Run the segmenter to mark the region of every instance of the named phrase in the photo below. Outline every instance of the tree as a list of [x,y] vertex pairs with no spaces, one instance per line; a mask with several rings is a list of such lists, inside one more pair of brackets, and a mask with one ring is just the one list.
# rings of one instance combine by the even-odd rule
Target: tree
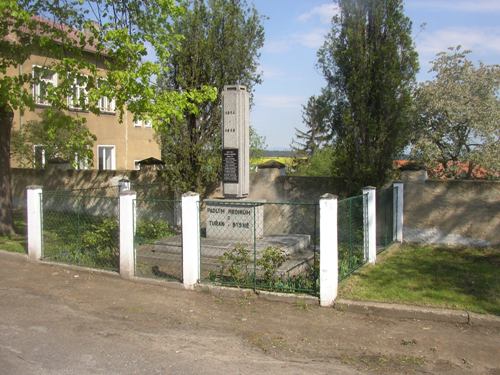
[[466,56],[471,52],[458,47],[439,53],[433,61],[431,71],[436,74],[435,79],[421,84],[416,93],[416,125],[414,142],[412,152],[413,156],[421,159],[429,165],[441,164],[444,173],[448,174],[450,168],[457,162],[467,163],[467,177],[471,177],[475,166],[481,165],[493,172],[500,170],[500,100],[498,96],[500,85],[500,65],[487,65],[480,63],[477,68]]
[[334,150],[330,145],[325,147],[316,149],[313,155],[312,155],[303,161],[299,161],[296,166],[294,166],[295,171],[293,175],[302,176],[332,176],[332,164],[334,164],[334,159],[335,155]]
[[254,86],[262,81],[258,70],[259,49],[263,46],[264,34],[260,16],[254,7],[248,7],[245,0],[191,0],[185,14],[174,23],[173,30],[183,36],[179,49],[173,51],[169,60],[171,69],[162,78],[162,88],[166,90],[186,90],[195,89],[203,85],[214,86],[217,90],[217,99],[205,105],[198,114],[189,113],[161,131],[162,156],[167,165],[166,172],[167,181],[178,189],[192,189],[203,194],[218,182],[221,163],[221,95],[224,85],[233,84],[243,84],[251,94]]
[[253,126],[250,126],[249,130],[250,138],[250,158],[252,159],[256,159],[260,158],[264,156],[264,152],[267,147],[266,140],[264,136],[259,135]]
[[303,131],[296,128],[296,140],[293,141],[291,146],[293,151],[295,151],[297,155],[311,158],[317,150],[326,145],[328,138],[327,132],[328,130],[328,119],[329,113],[328,98],[326,94],[324,94],[317,96],[311,96],[308,100],[307,104],[302,107],[302,118],[307,130]]
[[70,116],[59,110],[47,109],[42,112],[40,121],[33,120],[28,122],[18,131],[13,132],[12,137],[12,154],[22,167],[29,167],[33,166],[33,151],[35,146],[42,146],[45,160],[50,160],[58,158],[68,161],[75,169],[82,165],[92,166],[93,154],[92,148],[96,138],[86,127],[86,118]]
[[[99,114],[99,99],[103,97],[114,98],[121,120],[126,107],[138,116],[145,114],[151,117],[156,128],[167,125],[173,118],[178,118],[187,113],[197,113],[200,104],[215,98],[212,88],[199,86],[192,90],[155,92],[152,82],[161,74],[165,74],[169,67],[167,60],[181,37],[172,32],[172,23],[183,11],[183,7],[176,4],[175,0],[125,0],[118,2],[110,0],[97,0],[91,1],[69,0],[64,1],[4,0],[0,4],[0,235],[13,234],[10,177],[10,144],[14,110],[34,109],[35,105],[32,95],[31,85],[39,85],[44,102],[56,109],[66,109],[68,105],[67,97],[71,95],[77,79],[88,94],[80,98],[79,106],[83,109]],[[48,57],[46,64],[38,74],[20,72],[17,68],[30,58],[35,53]],[[46,84],[42,78],[47,70],[58,74],[58,87]],[[148,47],[154,60],[146,60]],[[98,69],[97,64],[102,65],[103,69]]]
[[412,91],[418,66],[416,53],[411,37],[411,21],[404,15],[402,0],[339,0],[340,14],[333,19],[332,29],[318,54],[318,65],[326,78],[327,84],[325,91],[329,94],[331,104],[329,112],[330,130],[330,139],[335,148],[335,159],[334,172],[343,178],[351,193],[366,185],[374,185],[379,186],[384,183],[388,172],[391,168],[394,156],[401,152],[407,143],[411,115]]

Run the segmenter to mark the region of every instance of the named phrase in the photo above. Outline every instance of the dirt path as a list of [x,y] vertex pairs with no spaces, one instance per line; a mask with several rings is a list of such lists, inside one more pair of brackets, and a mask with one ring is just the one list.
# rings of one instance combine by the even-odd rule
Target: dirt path
[[0,253],[0,374],[185,374],[265,374],[269,373],[298,374],[366,374],[500,374],[500,330],[420,321],[402,321],[376,318],[305,305],[263,301],[255,298],[219,298],[212,295],[126,281],[105,275],[69,270],[60,267],[29,263],[24,259]]

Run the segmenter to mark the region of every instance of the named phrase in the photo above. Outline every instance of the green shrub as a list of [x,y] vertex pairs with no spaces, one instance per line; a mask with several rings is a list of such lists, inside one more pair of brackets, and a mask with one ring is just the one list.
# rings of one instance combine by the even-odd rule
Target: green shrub
[[262,253],[261,257],[257,261],[257,266],[263,270],[264,278],[264,282],[271,284],[273,284],[279,279],[279,275],[277,275],[277,271],[280,266],[284,263],[287,257],[283,249],[277,247],[269,246]]
[[220,275],[221,279],[225,278],[227,272],[231,280],[232,281],[239,285],[241,285],[250,279],[249,267],[252,262],[250,255],[250,251],[244,246],[238,243],[233,249],[224,253],[219,259],[221,265],[220,270]]
[[175,235],[174,231],[167,222],[159,220],[142,220],[137,224],[136,236],[137,242],[141,243],[148,243],[155,240]]
[[106,218],[99,222],[100,223],[91,224],[89,229],[82,233],[81,240],[81,251],[82,255],[96,265],[113,266],[117,266],[119,259],[119,227],[116,219]]

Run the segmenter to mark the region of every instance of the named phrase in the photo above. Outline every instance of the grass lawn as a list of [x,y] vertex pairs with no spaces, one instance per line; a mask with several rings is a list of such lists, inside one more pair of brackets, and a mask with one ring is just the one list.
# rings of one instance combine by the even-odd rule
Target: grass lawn
[[15,211],[13,214],[14,226],[16,234],[10,237],[0,236],[0,249],[7,251],[21,253],[26,253],[26,239],[25,235],[26,231],[26,223],[24,217],[24,213],[21,211]]
[[360,300],[401,303],[459,309],[482,313],[488,313],[500,315],[500,249],[496,248],[481,249],[469,248],[458,248],[442,246],[408,245],[403,245],[391,249],[384,253],[380,254],[376,265],[364,267],[341,283],[339,293],[341,298]]

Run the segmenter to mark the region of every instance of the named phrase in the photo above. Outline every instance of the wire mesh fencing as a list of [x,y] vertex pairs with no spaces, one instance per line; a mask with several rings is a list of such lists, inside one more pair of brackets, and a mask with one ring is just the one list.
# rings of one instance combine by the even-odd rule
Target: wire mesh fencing
[[338,253],[339,275],[340,280],[344,279],[367,262],[367,245],[368,237],[367,232],[368,228],[367,223],[367,194],[363,194],[338,201],[337,225],[338,235]]
[[319,290],[318,274],[319,224],[319,208],[317,203],[299,203],[295,202],[279,203],[260,201],[239,201],[205,200],[200,204],[201,236],[201,277],[202,281],[223,285],[282,292],[302,292],[316,295]]
[[47,260],[89,267],[118,271],[119,267],[119,199],[115,196],[97,195],[89,195],[87,191],[51,192],[47,191],[42,193],[42,257]]
[[162,199],[143,199],[139,198],[134,201],[136,215],[134,239],[134,243],[136,258],[136,267],[135,272],[136,276],[167,279],[170,280],[182,281],[182,250],[181,215],[181,201]]
[[389,188],[377,190],[376,197],[376,214],[377,232],[376,237],[377,253],[379,253],[386,249],[394,240],[394,200],[397,199],[397,191],[395,192],[396,187],[389,187]]

